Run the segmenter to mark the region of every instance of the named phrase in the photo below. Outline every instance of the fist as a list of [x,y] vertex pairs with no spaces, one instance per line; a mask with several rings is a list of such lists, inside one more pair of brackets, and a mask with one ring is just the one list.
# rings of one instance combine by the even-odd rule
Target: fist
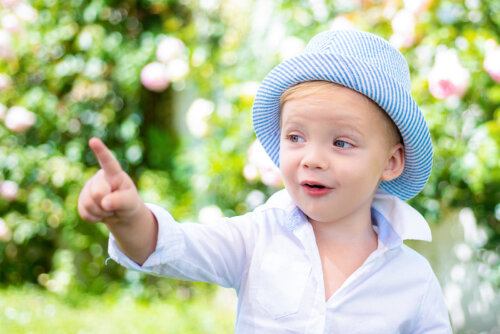
[[120,221],[129,221],[140,208],[142,201],[138,194],[137,189],[128,174],[123,171],[119,163],[108,148],[104,144],[100,139],[94,137],[89,140],[89,145],[97,159],[101,168],[95,175],[86,182],[80,194],[78,201],[78,211],[80,216],[85,220],[91,222],[95,222],[114,223]]

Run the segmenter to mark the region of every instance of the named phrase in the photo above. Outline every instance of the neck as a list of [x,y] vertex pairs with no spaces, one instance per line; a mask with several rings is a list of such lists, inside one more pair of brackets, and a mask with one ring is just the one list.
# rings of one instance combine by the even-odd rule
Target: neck
[[354,214],[349,215],[330,222],[322,222],[314,220],[308,217],[308,219],[312,226],[317,239],[330,242],[341,243],[364,243],[368,241],[377,241],[377,236],[371,224],[371,215],[370,206],[367,209],[358,211]]

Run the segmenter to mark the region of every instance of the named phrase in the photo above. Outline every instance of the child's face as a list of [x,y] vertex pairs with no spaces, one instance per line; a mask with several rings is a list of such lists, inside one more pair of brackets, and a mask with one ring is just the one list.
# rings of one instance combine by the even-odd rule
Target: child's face
[[369,212],[373,196],[381,180],[387,180],[395,177],[393,170],[395,152],[402,155],[402,144],[394,145],[388,136],[385,117],[375,104],[360,94],[348,88],[331,86],[324,88],[309,95],[287,101],[282,108],[282,118],[280,152],[280,164],[285,186],[299,208],[308,216],[309,220],[328,223]]

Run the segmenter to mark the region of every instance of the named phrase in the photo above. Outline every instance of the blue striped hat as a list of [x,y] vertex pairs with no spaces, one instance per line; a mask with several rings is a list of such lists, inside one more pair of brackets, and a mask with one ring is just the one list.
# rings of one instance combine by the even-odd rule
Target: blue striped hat
[[352,30],[324,31],[315,36],[308,44],[303,54],[284,61],[273,69],[264,79],[257,92],[252,110],[254,129],[260,142],[274,163],[279,167],[280,117],[280,96],[288,88],[304,81],[319,80],[330,81],[358,91],[371,99],[387,112],[399,129],[405,146],[405,167],[401,175],[392,181],[382,181],[380,188],[404,200],[411,198],[421,191],[427,181],[431,171],[433,151],[429,131],[420,109],[410,94],[410,75],[408,66],[403,55],[385,40],[373,34]]

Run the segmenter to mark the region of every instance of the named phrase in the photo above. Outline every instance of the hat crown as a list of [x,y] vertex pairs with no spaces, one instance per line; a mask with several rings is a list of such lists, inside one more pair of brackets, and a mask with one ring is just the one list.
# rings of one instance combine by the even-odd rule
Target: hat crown
[[407,62],[402,54],[387,41],[373,34],[361,31],[349,30],[336,30],[334,31],[326,31],[318,34],[311,39],[304,50],[304,54],[309,54],[318,53],[323,54],[328,53],[341,55],[354,58],[375,67],[390,76],[404,88],[409,93],[411,88],[410,74]]

